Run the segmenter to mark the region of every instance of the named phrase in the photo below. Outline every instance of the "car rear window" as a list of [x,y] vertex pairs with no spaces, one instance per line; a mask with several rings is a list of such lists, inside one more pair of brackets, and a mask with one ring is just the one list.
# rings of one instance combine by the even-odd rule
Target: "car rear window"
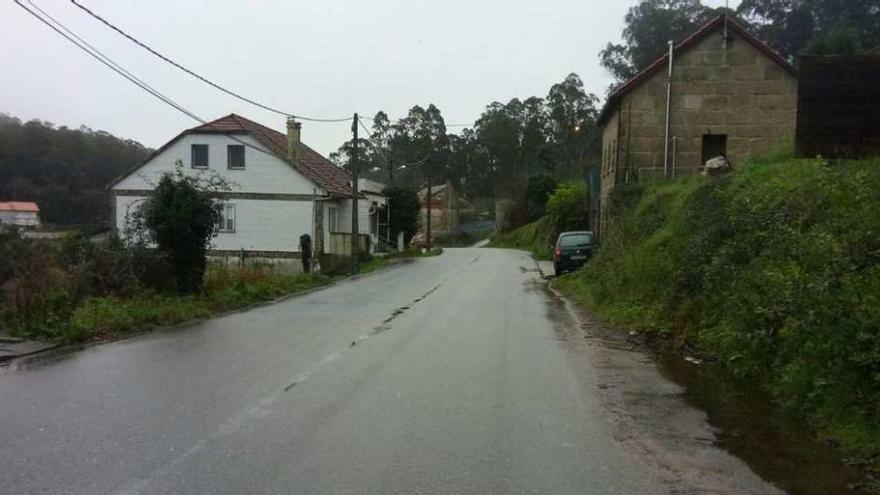
[[572,235],[565,236],[560,239],[560,243],[561,247],[575,247],[589,245],[593,243],[593,234],[576,234]]

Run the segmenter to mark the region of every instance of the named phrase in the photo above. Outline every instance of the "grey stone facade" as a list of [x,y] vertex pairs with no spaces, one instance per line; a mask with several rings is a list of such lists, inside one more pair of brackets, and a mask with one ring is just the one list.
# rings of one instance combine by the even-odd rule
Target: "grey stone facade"
[[[670,111],[670,135],[667,177],[697,174],[706,159],[723,154],[736,166],[751,156],[769,153],[778,147],[793,145],[796,127],[798,83],[794,69],[731,20],[721,17],[709,23],[691,37],[677,45],[674,55]],[[665,135],[668,59],[664,57],[613,94],[600,119],[603,130],[603,143],[600,206],[600,232],[608,218],[608,197],[618,183],[650,180],[664,177]]]

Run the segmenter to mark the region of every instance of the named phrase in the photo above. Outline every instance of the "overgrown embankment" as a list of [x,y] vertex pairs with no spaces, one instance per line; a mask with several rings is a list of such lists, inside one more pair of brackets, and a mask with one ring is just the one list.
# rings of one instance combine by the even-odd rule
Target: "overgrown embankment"
[[734,377],[766,389],[786,410],[810,418],[819,430],[842,443],[845,448],[880,462],[880,159],[831,165],[820,160],[791,160],[751,165],[721,179],[696,178],[650,185],[617,216],[596,257],[583,270],[559,281],[561,288],[610,321],[631,328],[671,335],[675,341],[718,362]]
[[588,207],[589,199],[586,184],[580,181],[561,183],[548,198],[546,208],[546,215],[533,222],[507,232],[498,233],[492,237],[490,246],[494,247],[524,249],[532,252],[536,258],[547,260],[552,259],[552,246],[560,232],[586,229],[588,222]]

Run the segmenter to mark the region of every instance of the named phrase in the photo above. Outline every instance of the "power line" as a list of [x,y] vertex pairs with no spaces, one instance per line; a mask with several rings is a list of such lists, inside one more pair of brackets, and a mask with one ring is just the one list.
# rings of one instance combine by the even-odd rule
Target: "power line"
[[360,117],[358,117],[358,122],[360,125],[364,130],[366,132],[370,139],[372,139],[373,135],[372,134],[364,123]]
[[[32,0],[27,2],[46,17],[45,18],[30,9],[18,0],[14,0],[15,4],[76,46],[112,70],[163,102],[202,124],[207,124],[207,122],[160,92],[127,70],[77,35],[71,30],[42,10]],[[227,138],[261,152],[274,156],[272,152],[265,150],[227,134]],[[49,18],[52,22],[45,20]]]
[[162,60],[168,63],[203,82],[223,92],[240,100],[274,113],[306,121],[327,123],[346,122],[351,120],[351,117],[341,118],[316,118],[299,115],[283,111],[258,102],[233,91],[202,76],[162,54],[123,30],[75,0],[70,0],[74,5],[105,25]]
[[[475,125],[471,123],[445,123],[444,121],[444,126],[448,128],[449,127],[472,127]],[[401,119],[389,120],[388,123],[392,125],[396,124],[400,124],[405,118],[399,118]],[[366,113],[360,113],[360,115],[369,115]]]

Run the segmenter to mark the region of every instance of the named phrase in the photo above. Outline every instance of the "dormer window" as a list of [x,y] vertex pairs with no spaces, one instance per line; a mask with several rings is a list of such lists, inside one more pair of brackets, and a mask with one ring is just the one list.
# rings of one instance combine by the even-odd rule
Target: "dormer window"
[[245,169],[245,145],[228,145],[227,147],[228,169]]
[[191,164],[192,168],[208,168],[209,164],[208,153],[208,144],[193,144],[191,147]]

